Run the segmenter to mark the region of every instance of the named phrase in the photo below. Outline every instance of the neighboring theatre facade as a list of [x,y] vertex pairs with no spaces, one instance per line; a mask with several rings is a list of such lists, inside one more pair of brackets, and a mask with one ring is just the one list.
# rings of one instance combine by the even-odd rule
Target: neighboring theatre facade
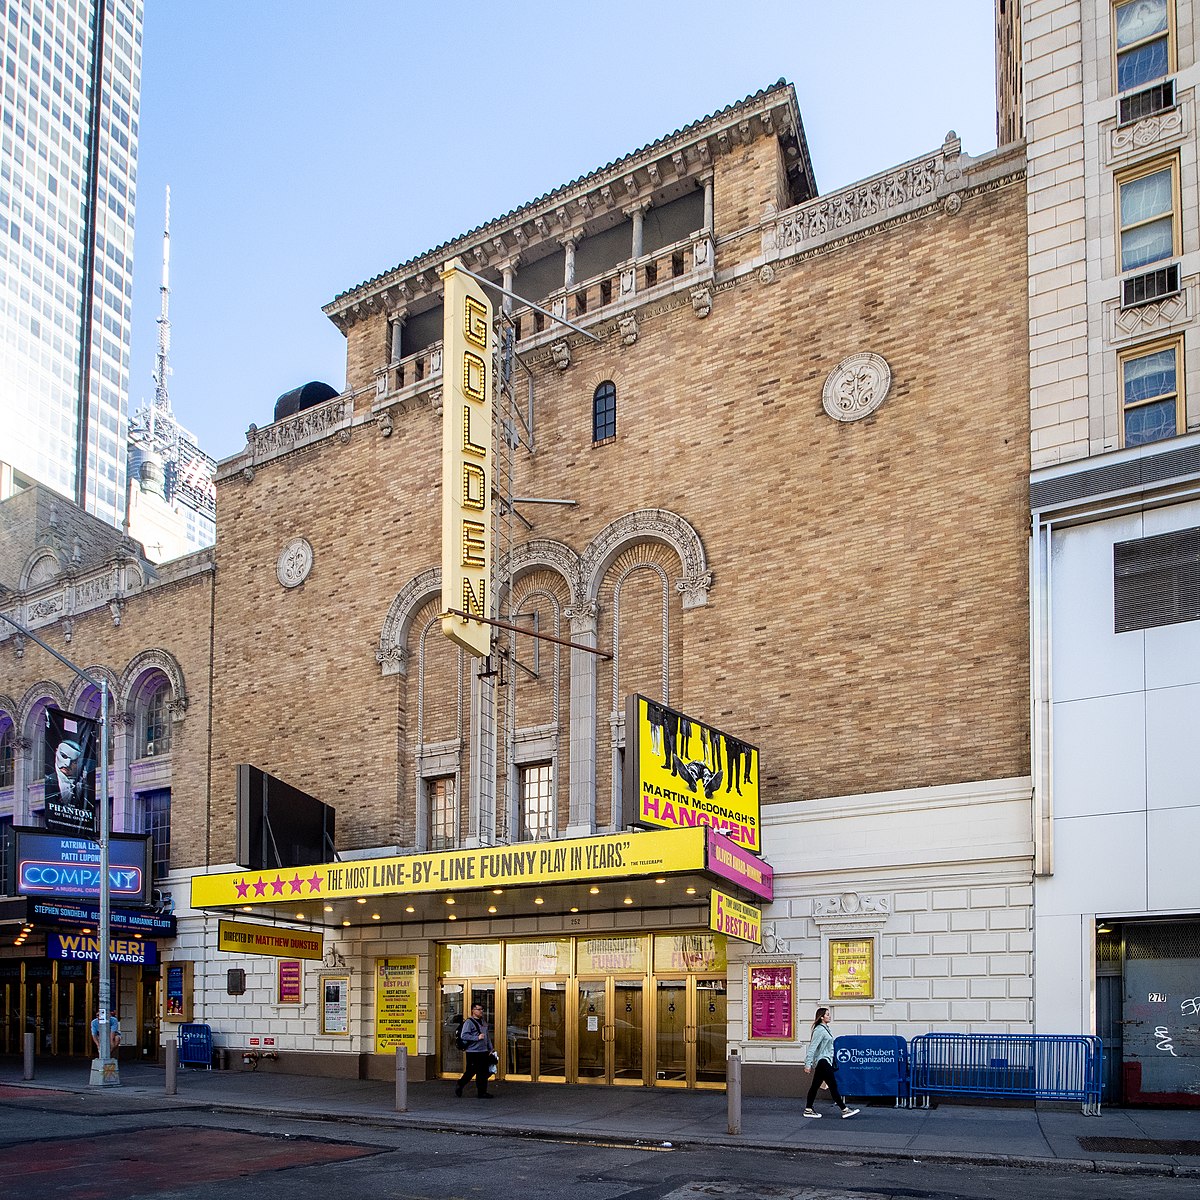
[[[202,607],[181,587],[156,587],[130,600],[121,633],[161,647],[212,634],[187,682],[205,701],[187,709],[188,760],[172,762],[172,872],[177,938],[162,944],[161,1004],[169,1019],[208,1023],[218,1048],[279,1055],[268,1069],[388,1076],[400,1041],[419,1077],[455,1073],[454,1019],[477,996],[504,1035],[503,1073],[514,1078],[656,1086],[723,1086],[727,1051],[737,1046],[750,1091],[796,1090],[814,1007],[834,1002],[842,1031],[1031,1030],[1033,835],[1030,816],[1024,156],[1012,148],[970,160],[956,141],[843,192],[816,197],[793,89],[781,83],[339,297],[326,310],[348,337],[348,386],[338,397],[259,429],[217,472],[218,538]],[[513,401],[497,397],[493,589],[499,654],[477,661],[443,637],[440,554],[442,379],[439,269],[452,257],[599,340],[512,301],[499,325],[514,338]],[[627,833],[621,810],[627,696],[656,700],[758,748],[762,856],[774,876],[769,900],[720,871],[722,845],[700,828]],[[336,807],[339,862],[275,872],[242,869],[235,860],[235,771],[248,762]],[[710,892],[762,909],[755,942],[710,929]],[[11,696],[55,674],[1,647]],[[117,661],[100,630],[81,620],[73,643],[87,661]],[[520,855],[546,853],[549,876],[518,875]],[[478,873],[487,855],[509,855],[494,888]]]

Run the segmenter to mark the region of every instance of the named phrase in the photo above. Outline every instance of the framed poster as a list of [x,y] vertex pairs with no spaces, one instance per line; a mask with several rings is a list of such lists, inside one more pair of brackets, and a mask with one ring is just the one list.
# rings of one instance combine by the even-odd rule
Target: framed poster
[[874,967],[875,937],[861,937],[852,939],[830,939],[828,945],[829,979],[829,995],[832,1000],[859,999],[874,999]]
[[302,1003],[302,965],[300,960],[292,959],[280,959],[277,963],[277,1005],[298,1005]]
[[417,1053],[417,994],[418,960],[415,956],[376,959],[375,968],[375,1050],[382,1054],[395,1053],[398,1046],[404,1045],[412,1056]]
[[163,989],[164,1005],[163,1017],[165,1021],[176,1023],[189,1023],[192,1019],[193,963],[190,959],[166,964],[164,972],[164,985]]
[[349,1023],[349,1007],[350,975],[321,975],[320,980],[320,1033],[324,1035],[348,1036],[350,1032]]
[[750,1017],[749,1037],[753,1040],[793,1040],[795,1035],[795,976],[796,968],[794,963],[776,963],[772,964],[750,964],[748,982]]

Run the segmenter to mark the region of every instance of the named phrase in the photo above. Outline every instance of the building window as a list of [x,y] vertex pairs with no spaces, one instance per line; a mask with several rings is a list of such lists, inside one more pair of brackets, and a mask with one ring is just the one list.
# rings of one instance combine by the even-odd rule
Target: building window
[[554,800],[552,786],[553,778],[552,763],[546,762],[526,765],[520,768],[519,785],[519,827],[521,840],[538,840],[554,837]]
[[171,748],[171,735],[169,705],[170,685],[164,682],[146,701],[139,729],[138,757],[152,757],[168,753]]
[[145,794],[143,798],[145,817],[145,832],[152,837],[152,873],[155,881],[163,877],[170,871],[171,815],[170,811],[171,789],[159,789]]
[[1178,207],[1178,188],[1175,162],[1164,165],[1160,164],[1117,178],[1120,231],[1119,269],[1123,272],[1140,269],[1147,265],[1178,254],[1178,224],[1175,217]]
[[616,436],[616,387],[612,381],[605,381],[596,388],[593,399],[593,442],[600,442]]
[[1130,448],[1173,437],[1184,428],[1184,400],[1179,371],[1179,363],[1182,346],[1181,338],[1170,342],[1129,352],[1120,358],[1120,386],[1122,413],[1122,444]]
[[1163,77],[1171,70],[1171,51],[1170,6],[1167,0],[1129,0],[1114,6],[1117,90],[1123,92]]
[[0,788],[14,787],[15,773],[15,739],[13,727],[9,724],[0,735]]
[[442,850],[454,847],[457,841],[457,812],[455,779],[452,775],[426,781],[429,828],[428,849],[433,850]]

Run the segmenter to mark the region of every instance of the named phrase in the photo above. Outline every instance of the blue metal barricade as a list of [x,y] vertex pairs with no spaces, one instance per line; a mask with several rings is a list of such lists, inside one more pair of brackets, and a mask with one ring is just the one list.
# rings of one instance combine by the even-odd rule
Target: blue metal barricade
[[914,1037],[909,1044],[911,1099],[927,1103],[931,1095],[949,1095],[1079,1101],[1085,1114],[1099,1116],[1103,1068],[1103,1053],[1100,1038],[1081,1035],[955,1034],[933,1033]]
[[834,1044],[834,1060],[836,1064],[838,1089],[844,1097],[894,1097],[898,1106],[907,1105],[909,1096],[908,1050],[906,1040],[898,1036],[843,1035],[836,1038]]
[[206,1024],[186,1023],[179,1026],[177,1038],[178,1050],[178,1065],[182,1068],[192,1067],[212,1070],[212,1043],[211,1028]]

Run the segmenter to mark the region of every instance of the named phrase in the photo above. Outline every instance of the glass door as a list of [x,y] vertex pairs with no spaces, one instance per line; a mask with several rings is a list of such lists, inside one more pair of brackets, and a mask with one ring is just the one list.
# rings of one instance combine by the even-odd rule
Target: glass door
[[641,978],[611,978],[577,981],[577,1057],[576,1072],[578,1083],[645,1084],[645,1025],[643,1007],[644,982]]
[[505,987],[505,1035],[502,1053],[505,1077],[542,1082],[564,1082],[566,1078],[566,1037],[568,1024],[565,1013],[567,993],[565,980],[540,979],[533,982],[507,981]]
[[496,1006],[497,986],[494,980],[460,980],[444,979],[440,986],[439,1047],[442,1075],[459,1075],[465,1068],[464,1052],[457,1046],[456,1035],[459,1023],[470,1014],[470,1008],[475,1004],[480,1004],[484,1011],[483,1015],[498,1051],[502,1051],[504,1039],[496,1024]]
[[654,1079],[657,1085],[695,1088],[724,1087],[726,1080],[726,1011],[727,985],[724,977],[708,978],[690,976],[655,979]]
[[609,1059],[607,1037],[607,980],[577,980],[577,1014],[576,1037],[577,1051],[576,1076],[579,1083],[595,1082],[604,1083],[609,1079]]
[[686,978],[655,980],[655,1080],[659,1085],[674,1086],[687,1086],[689,1082],[688,1027],[687,1014],[688,991]]
[[501,1053],[503,1069],[505,1078],[534,1079],[533,1047],[536,1025],[533,1003],[534,989],[530,983],[507,981],[505,987],[505,1032],[503,1049],[499,1039],[495,1039]]
[[86,1017],[86,975],[85,964],[79,963],[60,962],[58,966],[56,992],[56,1053],[60,1055],[90,1056],[93,1049],[90,1034],[90,1017]]
[[643,1007],[644,981],[640,979],[617,979],[612,980],[613,998],[610,1042],[612,1049],[612,1082],[640,1085],[645,1084],[645,1025]]
[[724,976],[709,978],[693,977],[695,1040],[695,1064],[693,1085],[700,1088],[725,1086],[727,1074],[727,982]]
[[535,1078],[542,1082],[552,1081],[566,1082],[566,1070],[568,1021],[567,1016],[567,986],[564,980],[541,979],[536,984],[537,1022],[533,1038]]
[[26,962],[25,994],[24,999],[25,1033],[34,1033],[35,1054],[48,1055],[53,1054],[53,1041],[54,1029],[52,1017],[53,984],[50,960]]

